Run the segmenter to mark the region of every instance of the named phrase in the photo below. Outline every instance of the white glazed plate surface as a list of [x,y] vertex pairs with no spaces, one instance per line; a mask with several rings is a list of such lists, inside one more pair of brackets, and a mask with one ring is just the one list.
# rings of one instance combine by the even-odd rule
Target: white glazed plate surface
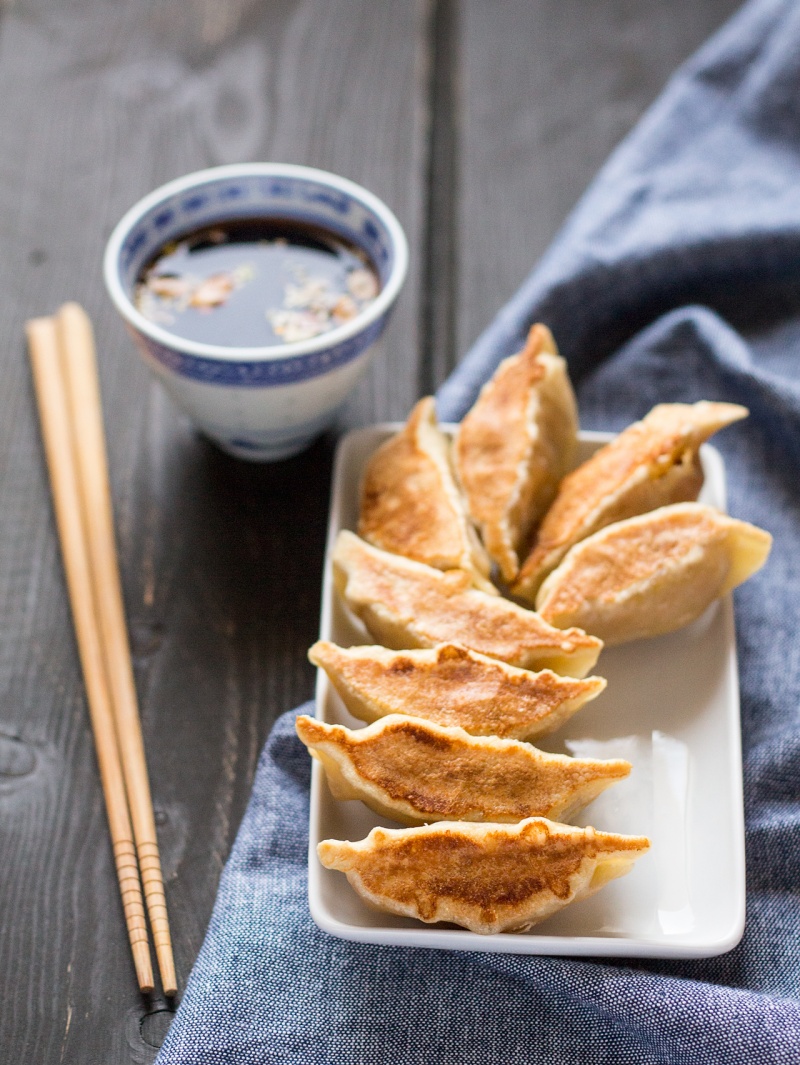
[[[312,918],[325,931],[345,939],[389,945],[529,954],[703,958],[731,950],[742,937],[745,908],[744,831],[738,683],[732,601],[729,595],[689,627],[670,635],[603,650],[593,673],[608,678],[607,690],[576,713],[564,728],[535,742],[547,751],[628,757],[634,767],[630,777],[596,799],[576,821],[606,830],[650,836],[652,847],[630,873],[586,900],[572,904],[526,933],[483,936],[450,925],[428,924],[371,910],[358,898],[342,873],[321,867],[315,849],[323,838],[362,840],[376,824],[399,828],[358,802],[333,800],[318,761],[313,764],[310,818],[309,899]],[[375,642],[341,604],[333,587],[330,554],[339,529],[356,529],[361,474],[372,452],[400,425],[380,425],[352,432],[340,441],[334,471],[320,637],[345,646]],[[705,444],[701,453],[706,479],[700,500],[725,510],[725,468],[718,452]],[[321,669],[316,690],[318,718],[356,728],[364,725],[349,714]],[[611,435],[583,432],[579,461],[583,461]]]

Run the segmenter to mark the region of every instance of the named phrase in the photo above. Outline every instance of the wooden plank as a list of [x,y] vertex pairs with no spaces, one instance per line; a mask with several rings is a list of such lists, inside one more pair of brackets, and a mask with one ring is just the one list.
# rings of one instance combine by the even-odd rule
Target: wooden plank
[[634,0],[605,0],[601,4],[579,0],[464,0],[458,27],[459,81],[459,244],[457,260],[459,283],[456,348],[462,355],[533,268],[598,168],[655,97],[676,67],[740,6],[739,0],[675,0],[668,4],[647,4]]
[[0,914],[0,1061],[152,1062],[170,1018],[163,1001],[139,999],[130,962],[55,536],[22,338],[24,321],[74,297],[87,307],[96,326],[124,585],[180,980],[184,983],[201,942],[221,869],[246,802],[258,752],[274,716],[312,694],[313,674],[304,653],[316,635],[332,434],[297,459],[272,467],[249,466],[227,458],[196,436],[141,367],[101,288],[102,247],[117,217],[148,189],[181,173],[219,163],[258,158],[302,162],[344,173],[387,199],[408,231],[414,253],[411,276],[386,338],[386,352],[343,413],[342,425],[406,414],[417,393],[419,237],[424,203],[427,3],[377,5],[367,0],[232,0],[230,4],[83,0],[56,6],[41,0],[20,0],[4,12],[0,36],[0,225],[5,251],[0,260],[0,594]]

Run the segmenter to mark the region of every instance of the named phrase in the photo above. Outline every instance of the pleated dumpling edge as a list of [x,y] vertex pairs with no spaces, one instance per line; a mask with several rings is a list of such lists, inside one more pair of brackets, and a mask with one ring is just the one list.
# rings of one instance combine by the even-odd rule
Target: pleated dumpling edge
[[522,350],[502,361],[459,426],[454,443],[454,461],[471,516],[479,528],[488,553],[497,564],[504,580],[509,584],[517,575],[521,553],[527,546],[532,531],[553,500],[560,480],[572,466],[577,445],[578,419],[577,406],[565,362],[560,356],[551,332],[543,324],[533,325]]
[[529,818],[514,825],[443,822],[422,827],[398,829],[374,828],[365,839],[356,842],[328,839],[320,842],[316,851],[323,866],[343,872],[360,898],[374,909],[427,922],[451,922],[482,935],[510,931],[522,932],[566,906],[591,895],[611,880],[628,873],[637,859],[648,852],[651,843],[646,837],[628,836],[586,828],[575,828],[540,818]]
[[768,532],[703,504],[685,503],[664,507],[608,526],[574,546],[543,583],[537,598],[537,610],[555,626],[579,625],[600,636],[609,645],[673,632],[697,619],[718,598],[748,579],[766,563],[773,539]]
[[473,587],[466,572],[453,570],[444,572],[374,547],[345,529],[337,537],[332,556],[335,587],[348,607],[359,618],[375,641],[391,649],[430,647],[454,641],[473,650],[524,669],[548,669],[580,679],[594,666],[603,645],[601,640],[576,628],[558,629],[535,613],[499,596],[487,594]]
[[491,562],[469,518],[452,466],[449,440],[438,426],[434,399],[429,395],[415,405],[404,427],[381,445],[369,460],[362,479],[358,531],[360,536],[377,547],[442,570],[459,569],[469,574],[473,585],[490,594],[497,594],[489,578]]
[[578,758],[545,752],[517,740],[472,736],[459,727],[446,727],[404,715],[390,715],[358,731],[302,715],[295,722],[299,738],[324,767],[332,795],[339,800],[359,799],[380,815],[410,826],[439,821],[461,821],[515,823],[534,815],[561,821],[570,819],[609,786],[629,775],[631,764],[621,759]]
[[704,479],[699,454],[700,445],[716,432],[747,416],[747,408],[735,404],[703,400],[693,404],[670,403],[657,405],[640,421],[632,424],[563,479],[554,501],[536,532],[531,550],[511,590],[525,601],[534,603],[540,585],[572,546],[608,525],[667,505],[697,500]]

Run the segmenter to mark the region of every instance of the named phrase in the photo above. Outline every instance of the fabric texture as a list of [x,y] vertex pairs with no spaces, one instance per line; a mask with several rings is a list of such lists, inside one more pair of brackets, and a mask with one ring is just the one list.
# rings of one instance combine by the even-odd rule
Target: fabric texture
[[308,916],[306,866],[309,758],[293,733],[294,712],[279,719],[261,757],[250,803],[222,880],[208,935],[157,1063],[347,1065],[594,1063],[800,1063],[800,644],[797,640],[800,569],[800,6],[793,0],[753,0],[676,75],[656,104],[604,167],[545,258],[474,347],[438,396],[441,417],[459,419],[500,359],[517,349],[531,321],[549,324],[577,382],[583,428],[620,429],[656,403],[713,398],[745,403],[752,416],[719,437],[728,468],[730,512],[769,529],[776,539],[767,568],[736,592],[746,795],[748,914],[743,942],[721,958],[687,962],[610,962],[372,947],[337,940],[319,931]]

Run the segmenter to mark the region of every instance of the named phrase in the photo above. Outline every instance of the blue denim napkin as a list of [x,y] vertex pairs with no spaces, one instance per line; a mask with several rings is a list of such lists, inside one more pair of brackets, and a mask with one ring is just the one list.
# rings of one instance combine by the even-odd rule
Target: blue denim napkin
[[207,937],[158,1065],[234,1063],[492,1065],[523,1063],[800,1063],[800,643],[800,318],[800,5],[794,0],[753,0],[679,72],[658,102],[605,166],[546,257],[470,352],[438,397],[441,417],[460,418],[500,358],[517,349],[530,322],[543,319],[552,329],[578,383],[582,425],[589,428],[619,429],[660,401],[716,398],[747,404],[752,416],[718,438],[728,467],[731,511],[772,531],[776,542],[768,567],[736,593],[742,700],[747,832],[748,917],[742,945],[720,958],[689,962],[600,963],[565,959],[370,947],[337,940],[318,931],[308,915],[306,868],[309,757],[293,735],[294,712],[279,719],[261,757],[251,800],[222,881]]

